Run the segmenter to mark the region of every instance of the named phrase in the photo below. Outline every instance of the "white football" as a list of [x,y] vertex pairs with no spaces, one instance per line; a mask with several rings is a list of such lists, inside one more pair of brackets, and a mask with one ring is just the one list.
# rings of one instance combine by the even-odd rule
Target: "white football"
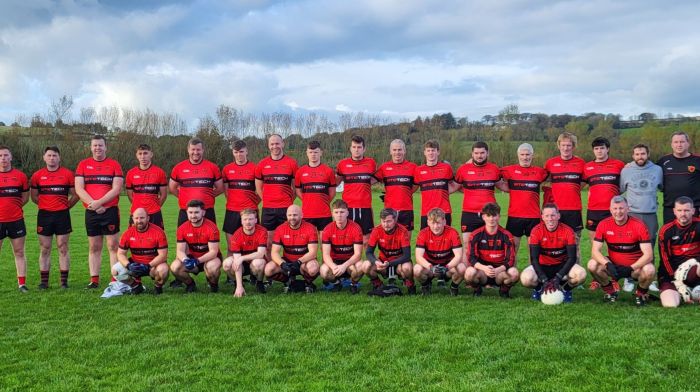
[[546,305],[557,305],[561,304],[564,300],[564,295],[562,291],[561,290],[557,290],[553,292],[543,293],[541,295],[541,302]]
[[691,290],[690,295],[691,299],[694,301],[700,301],[700,286],[696,286]]

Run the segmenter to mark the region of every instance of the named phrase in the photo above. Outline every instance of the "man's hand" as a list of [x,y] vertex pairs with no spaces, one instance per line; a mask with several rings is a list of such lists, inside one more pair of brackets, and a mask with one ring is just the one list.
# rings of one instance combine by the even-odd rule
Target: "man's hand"
[[618,277],[618,272],[616,267],[612,262],[608,262],[606,265],[606,270],[608,274],[612,279],[616,280],[620,279]]
[[239,298],[240,298],[246,295],[243,285],[239,285],[241,286],[236,286],[235,292],[233,293],[234,297]]
[[388,262],[383,262],[379,260],[378,259],[375,263],[376,269],[379,271],[383,271],[387,269],[389,264]]

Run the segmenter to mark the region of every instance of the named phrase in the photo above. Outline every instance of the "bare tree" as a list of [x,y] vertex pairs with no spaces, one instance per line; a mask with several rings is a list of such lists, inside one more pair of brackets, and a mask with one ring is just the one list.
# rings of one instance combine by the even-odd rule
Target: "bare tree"
[[69,95],[64,95],[60,98],[52,101],[50,111],[52,117],[56,126],[65,123],[69,116],[74,103],[73,101],[73,97]]

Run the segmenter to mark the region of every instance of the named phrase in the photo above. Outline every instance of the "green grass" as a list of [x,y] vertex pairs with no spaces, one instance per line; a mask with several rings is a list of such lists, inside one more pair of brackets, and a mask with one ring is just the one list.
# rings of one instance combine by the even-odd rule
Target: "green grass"
[[[363,294],[351,297],[347,292],[306,295],[282,295],[278,284],[265,296],[252,293],[242,300],[231,297],[228,285],[222,294],[206,293],[202,276],[198,277],[200,292],[192,295],[168,289],[160,298],[149,295],[101,300],[98,292],[82,290],[87,281],[87,243],[84,232],[82,206],[73,210],[71,289],[64,291],[57,288],[57,262],[54,256],[50,291],[40,292],[34,288],[38,282],[38,244],[34,233],[36,208],[28,204],[26,212],[29,234],[27,241],[29,295],[17,293],[13,258],[6,240],[0,258],[0,316],[3,337],[0,341],[0,389],[5,390],[300,390],[554,390],[690,390],[695,388],[699,361],[692,350],[698,340],[693,332],[699,322],[698,309],[687,305],[671,311],[656,304],[638,310],[627,293],[618,304],[602,304],[601,294],[577,289],[574,304],[549,308],[529,300],[529,292],[521,287],[514,288],[512,301],[501,300],[492,289],[476,300],[463,291],[456,299],[437,289],[431,297],[370,298]],[[164,214],[172,252],[177,207],[173,198],[167,202]],[[526,260],[524,247],[519,254],[519,268],[524,268]],[[458,212],[462,195],[453,195],[453,205]],[[590,245],[583,240],[583,259],[588,257]],[[127,198],[122,197],[122,213],[128,212]],[[223,218],[223,200],[219,200],[218,217]],[[108,276],[107,261],[102,270],[103,282]],[[498,195],[503,207],[507,200]]]

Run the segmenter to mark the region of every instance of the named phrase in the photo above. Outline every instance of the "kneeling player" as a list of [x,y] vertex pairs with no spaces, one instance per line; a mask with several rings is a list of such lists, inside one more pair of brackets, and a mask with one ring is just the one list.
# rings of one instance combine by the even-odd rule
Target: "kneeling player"
[[415,251],[416,263],[413,268],[414,275],[422,285],[422,295],[428,295],[431,291],[433,278],[437,277],[439,282],[451,279],[450,291],[451,295],[457,295],[459,286],[467,269],[462,259],[463,251],[459,233],[453,228],[446,225],[445,212],[439,208],[432,208],[427,215],[427,227],[421,230],[417,238]]
[[286,291],[293,287],[297,275],[302,275],[304,279],[304,290],[308,293],[314,292],[316,288],[313,282],[319,273],[319,265],[317,261],[318,237],[316,228],[311,224],[302,220],[303,217],[301,207],[293,204],[287,208],[286,217],[288,221],[282,224],[275,230],[271,250],[271,256],[272,262],[265,265],[265,275],[269,278],[287,282]]
[[255,286],[259,293],[266,293],[266,288],[263,280],[264,274],[265,260],[267,249],[267,230],[262,226],[257,224],[257,210],[247,208],[240,212],[241,226],[234,233],[231,237],[228,246],[229,251],[233,255],[223,260],[223,269],[231,279],[235,279],[236,287],[233,295],[236,297],[241,297],[245,295],[245,291],[243,281],[243,275],[249,275],[256,278]]
[[171,269],[175,277],[186,284],[186,292],[192,292],[196,291],[195,281],[191,278],[190,274],[197,275],[204,270],[211,292],[218,292],[219,287],[218,283],[222,258],[219,248],[220,235],[216,224],[204,216],[206,211],[204,202],[195,199],[188,202],[186,210],[187,219],[177,230],[176,258],[171,265]]
[[[366,252],[367,259],[362,266],[362,270],[370,279],[375,289],[381,287],[383,283],[378,274],[391,279],[396,275],[402,278],[409,294],[415,294],[416,290],[413,278],[413,267],[411,262],[410,237],[408,230],[402,225],[398,223],[398,212],[391,208],[385,208],[380,213],[381,224],[372,229]],[[375,257],[374,253],[377,246],[379,250],[379,257]]]
[[[649,234],[645,225],[642,221],[628,215],[629,207],[625,198],[621,196],[614,196],[610,202],[610,211],[613,216],[603,219],[597,226],[591,253],[592,258],[588,264],[588,270],[592,273],[594,278],[601,286],[605,294],[604,299],[609,302],[615,302],[619,294],[619,287],[617,280],[629,277],[639,282],[635,295],[635,303],[639,306],[645,305],[648,300],[648,289],[655,276],[656,271],[652,262],[653,258],[653,251]],[[608,257],[602,255],[602,246],[605,241],[608,246]]]
[[333,221],[325,227],[322,233],[322,249],[323,263],[320,268],[320,274],[325,283],[332,283],[335,290],[339,290],[342,286],[338,279],[343,278],[351,278],[350,290],[352,294],[358,293],[358,282],[363,275],[359,264],[362,252],[363,236],[361,227],[353,221],[348,219],[349,211],[347,203],[339,198],[331,204]]
[[[149,223],[149,217],[145,208],[137,208],[132,215],[133,225],[126,230],[121,237],[117,254],[118,261],[111,269],[112,274],[117,280],[130,286],[133,294],[140,294],[145,290],[140,278],[148,275],[155,281],[154,294],[162,294],[163,286],[168,279],[169,269],[167,263],[167,255],[168,245],[166,236],[163,230],[156,225]],[[126,253],[130,251],[131,257]]]
[[532,299],[539,300],[543,289],[547,291],[561,288],[564,293],[564,302],[572,302],[573,298],[571,290],[585,281],[587,272],[580,266],[576,264],[577,256],[576,238],[573,229],[560,221],[560,213],[556,205],[552,203],[548,203],[543,206],[541,217],[543,222],[533,228],[529,241],[531,260],[531,265],[522,271],[520,279],[522,285],[533,289]]
[[[661,259],[658,274],[661,304],[665,307],[676,307],[680,305],[681,301],[688,302],[692,301],[689,293],[693,286],[700,285],[700,272],[697,265],[689,267],[683,279],[675,279],[675,274],[681,265],[691,259],[700,259],[700,219],[693,218],[695,211],[692,198],[684,196],[675,199],[673,211],[675,220],[664,225],[659,232],[659,251]],[[683,296],[679,293],[679,289],[683,292]]]
[[474,296],[481,296],[484,285],[499,286],[499,295],[504,298],[510,298],[510,289],[518,280],[519,274],[515,264],[515,254],[513,237],[510,233],[499,225],[500,213],[500,206],[495,203],[486,203],[481,210],[481,216],[484,221],[485,225],[472,232],[469,244],[469,265],[464,274],[466,283],[474,288]]

